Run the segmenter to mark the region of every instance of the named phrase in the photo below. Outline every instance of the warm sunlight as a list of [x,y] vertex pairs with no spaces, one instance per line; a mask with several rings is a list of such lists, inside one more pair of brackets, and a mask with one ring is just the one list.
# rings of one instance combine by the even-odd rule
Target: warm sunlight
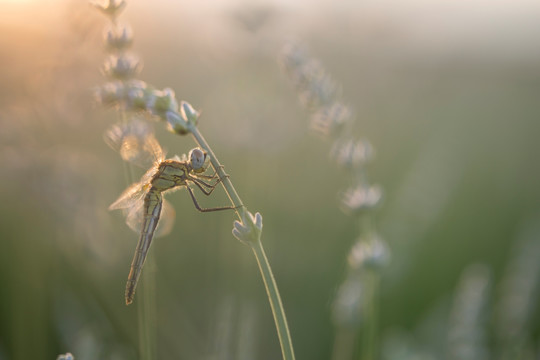
[[35,359],[78,360],[88,359],[427,360],[540,360],[540,168],[538,164],[540,124],[540,0],[0,0],[0,360]]
[[2,7],[7,4],[8,5],[27,5],[29,4],[39,2],[36,0],[0,0],[0,6],[2,6]]
[[51,0],[47,1],[31,0],[0,0],[0,26],[7,27],[14,25],[18,26],[22,25],[26,28],[41,28],[50,26],[51,22],[53,23],[57,22],[58,16],[63,13],[57,9],[65,9],[66,5],[66,0]]

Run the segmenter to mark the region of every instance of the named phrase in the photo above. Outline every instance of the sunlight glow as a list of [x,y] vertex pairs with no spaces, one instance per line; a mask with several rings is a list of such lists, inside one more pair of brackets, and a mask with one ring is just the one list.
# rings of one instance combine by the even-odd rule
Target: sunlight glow
[[26,4],[31,2],[35,2],[37,0],[0,0],[0,4],[6,4],[4,3],[13,4]]

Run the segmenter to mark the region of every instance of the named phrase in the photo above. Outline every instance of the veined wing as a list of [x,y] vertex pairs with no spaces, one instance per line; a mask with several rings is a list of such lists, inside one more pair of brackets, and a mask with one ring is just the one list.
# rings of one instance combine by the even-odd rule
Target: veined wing
[[[175,212],[174,208],[167,200],[163,199],[161,214],[157,226],[155,230],[154,237],[160,237],[169,234],[172,230],[175,219]],[[126,216],[126,222],[133,231],[140,233],[143,228],[145,221],[144,201],[139,201],[135,207],[130,208]]]
[[[144,199],[150,185],[146,185],[143,181],[132,185],[126,189],[114,203],[109,206],[109,210],[115,210],[119,209],[123,210],[127,225],[136,233],[140,233],[142,229],[145,218]],[[167,201],[165,199],[163,202],[160,219],[155,232],[155,237],[158,237],[166,235],[171,232],[174,223],[175,213],[174,207]]]
[[141,120],[135,119],[128,123],[115,125],[106,132],[104,138],[107,144],[121,155],[122,159],[143,168],[148,168],[157,162],[164,160],[165,155],[159,143],[155,137],[151,125]]
[[120,195],[118,199],[109,206],[109,210],[124,209],[132,209],[142,207],[144,196],[147,191],[147,188],[151,185],[149,185],[144,182],[139,182],[131,185]]

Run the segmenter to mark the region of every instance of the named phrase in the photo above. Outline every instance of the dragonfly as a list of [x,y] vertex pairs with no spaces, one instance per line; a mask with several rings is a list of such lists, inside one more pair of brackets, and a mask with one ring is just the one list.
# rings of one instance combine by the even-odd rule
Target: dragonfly
[[[149,124],[138,121],[133,121],[125,125],[116,125],[106,133],[105,140],[114,149],[118,151],[124,160],[140,166],[150,162],[151,166],[139,181],[130,186],[109,206],[109,210],[123,209],[127,224],[140,235],[132,262],[126,285],[125,296],[126,305],[132,304],[137,284],[150,246],[157,229],[163,235],[170,231],[174,217],[172,208],[163,198],[162,194],[186,187],[197,210],[203,212],[237,209],[233,206],[206,208],[200,206],[191,187],[193,185],[200,189],[202,193],[208,196],[213,192],[221,180],[216,174],[210,175],[204,174],[208,168],[208,154],[199,148],[192,149],[187,156],[180,158],[165,159],[165,154],[153,133]],[[159,221],[163,211],[164,215],[164,225]]]

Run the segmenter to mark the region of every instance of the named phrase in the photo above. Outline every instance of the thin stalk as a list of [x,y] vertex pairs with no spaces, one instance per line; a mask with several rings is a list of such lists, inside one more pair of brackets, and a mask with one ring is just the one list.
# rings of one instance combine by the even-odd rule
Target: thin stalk
[[357,332],[357,328],[349,328],[343,327],[338,329],[335,338],[333,351],[331,359],[334,360],[349,360],[353,359],[353,355],[355,351],[356,346]]
[[143,273],[142,292],[141,303],[138,307],[138,317],[140,321],[138,325],[139,341],[140,358],[146,360],[157,359],[157,334],[156,330],[157,326],[156,321],[157,317],[156,312],[157,311],[156,304],[155,260],[153,252],[149,252],[146,260],[145,269]]
[[363,330],[363,343],[361,360],[375,360],[377,356],[377,342],[378,320],[378,300],[380,276],[378,273],[372,272],[366,275],[366,284],[368,287],[368,294],[365,312],[365,320]]
[[[256,258],[267,293],[275,323],[278,337],[281,345],[282,355],[284,360],[295,360],[293,347],[287,322],[279,291],[272,272],[271,267],[266,256],[262,243],[260,239],[251,243],[252,249]],[[235,211],[241,222],[247,211],[233,185],[213,151],[200,132],[197,127],[193,125],[189,129],[197,144],[210,156],[210,160],[221,181],[224,188],[232,204],[236,207]]]
[[196,126],[190,126],[189,129],[197,144],[210,156],[210,160],[215,170],[219,176],[227,194],[232,204],[236,207],[235,211],[239,219],[242,220],[243,216],[246,211],[246,208],[243,204],[231,181],[230,182],[229,176],[225,173],[224,168],[220,163],[216,156],[207,142]]
[[293,360],[295,359],[293,347],[288,327],[285,313],[276,283],[273,275],[261,241],[258,241],[254,243],[252,248],[256,258],[265,286],[270,303],[282,351],[283,359],[288,360]]

